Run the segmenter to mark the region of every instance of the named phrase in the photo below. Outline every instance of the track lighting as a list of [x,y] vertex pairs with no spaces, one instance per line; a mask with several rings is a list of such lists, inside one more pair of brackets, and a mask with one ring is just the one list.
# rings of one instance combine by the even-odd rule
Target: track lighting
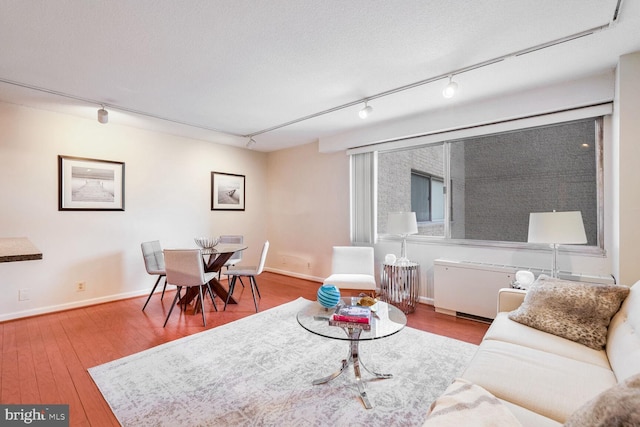
[[101,109],[98,110],[97,114],[97,118],[99,123],[104,124],[108,123],[108,111],[104,109],[104,106],[102,106]]
[[452,80],[453,75],[452,74],[449,78],[449,82],[445,88],[444,88],[442,93],[445,98],[452,98],[455,94],[456,93],[458,88],[458,84]]
[[256,142],[251,136],[246,144],[246,148],[251,149],[252,149]]
[[373,112],[373,108],[372,107],[367,105],[367,101],[365,101],[365,107],[361,110],[359,111],[359,115],[361,119],[365,119]]

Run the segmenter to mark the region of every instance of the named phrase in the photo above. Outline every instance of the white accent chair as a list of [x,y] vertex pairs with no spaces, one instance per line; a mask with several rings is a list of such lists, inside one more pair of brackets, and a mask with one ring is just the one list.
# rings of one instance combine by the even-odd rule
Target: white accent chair
[[[216,276],[215,272],[205,273],[201,249],[165,249],[164,256],[166,271],[166,279],[168,284],[177,286],[177,292],[163,326],[165,327],[173,309],[181,296],[180,294],[182,287],[197,287],[199,299],[201,305],[202,317],[204,326],[206,326],[205,309],[204,305],[203,288],[208,291],[213,305],[217,312],[217,307],[214,300],[214,296],[209,283]],[[186,301],[184,301],[185,307],[186,309]]]
[[342,246],[334,246],[332,260],[332,274],[324,280],[324,284],[333,284],[341,290],[355,290],[375,296],[376,289],[374,251],[372,247]]
[[257,267],[249,267],[237,266],[228,269],[225,273],[226,275],[230,276],[229,285],[229,290],[227,298],[225,302],[224,310],[225,310],[229,300],[234,291],[236,280],[243,277],[249,277],[253,299],[256,312],[258,312],[258,307],[256,297],[256,292],[259,298],[261,298],[256,280],[256,276],[260,275],[264,268],[269,247],[269,242],[267,239],[263,246],[259,264]]
[[156,289],[161,279],[164,277],[165,281],[162,293],[161,300],[163,299],[167,284],[163,252],[159,241],[142,242],[141,247],[146,270],[149,275],[158,275],[158,277],[153,288],[150,293],[142,309],[143,312]]

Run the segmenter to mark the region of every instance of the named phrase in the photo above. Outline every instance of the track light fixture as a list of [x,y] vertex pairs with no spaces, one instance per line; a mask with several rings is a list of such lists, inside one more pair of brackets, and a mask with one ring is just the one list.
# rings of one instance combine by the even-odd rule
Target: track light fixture
[[373,112],[373,108],[372,107],[367,105],[368,101],[365,101],[365,106],[363,109],[359,111],[359,115],[361,119],[365,119]]
[[104,109],[104,104],[103,106],[102,104],[101,109],[98,110],[97,114],[97,118],[99,123],[104,124],[108,123],[108,111]]
[[452,80],[453,75],[452,75],[450,76],[449,77],[449,82],[445,88],[444,88],[442,93],[444,98],[452,98],[456,93],[458,88],[458,84]]
[[251,149],[252,149],[256,142],[253,138],[254,137],[250,137],[248,142],[246,144],[246,148]]

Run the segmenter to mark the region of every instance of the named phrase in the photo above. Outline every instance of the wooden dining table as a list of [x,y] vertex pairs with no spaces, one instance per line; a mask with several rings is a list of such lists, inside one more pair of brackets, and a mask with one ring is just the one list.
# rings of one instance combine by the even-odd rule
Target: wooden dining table
[[[219,244],[212,248],[201,249],[204,264],[205,272],[219,272],[232,255],[236,252],[247,249],[247,246],[243,244],[228,244]],[[190,287],[177,304],[188,304],[196,298],[196,303],[194,307],[194,313],[199,311],[198,291],[197,287]],[[228,290],[220,282],[216,276],[209,283],[213,292],[224,301],[228,295]],[[238,304],[232,296],[229,299],[229,304]]]

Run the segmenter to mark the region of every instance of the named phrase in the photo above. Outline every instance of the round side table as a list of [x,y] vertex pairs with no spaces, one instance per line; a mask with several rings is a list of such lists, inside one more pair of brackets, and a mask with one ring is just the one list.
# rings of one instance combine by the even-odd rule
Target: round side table
[[381,274],[381,298],[382,300],[395,306],[401,310],[406,314],[411,313],[415,310],[418,301],[419,283],[419,263],[409,262],[408,263],[396,264],[383,263]]

